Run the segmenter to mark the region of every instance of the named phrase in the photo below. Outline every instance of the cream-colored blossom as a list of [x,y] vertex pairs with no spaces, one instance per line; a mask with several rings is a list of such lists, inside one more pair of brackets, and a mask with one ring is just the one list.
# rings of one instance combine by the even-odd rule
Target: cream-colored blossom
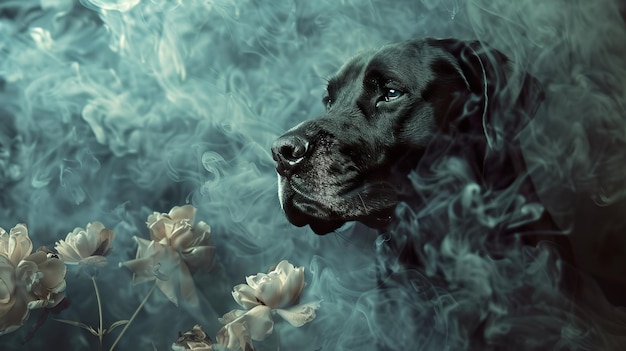
[[55,254],[47,253],[43,251],[37,251],[27,257],[19,263],[16,269],[16,276],[19,281],[26,283],[26,289],[30,296],[28,304],[28,309],[33,309],[46,307],[50,308],[55,306],[63,300],[66,283],[64,279],[66,274],[66,266]]
[[197,271],[208,271],[213,264],[215,249],[209,242],[210,228],[204,221],[193,226],[196,210],[191,204],[180,207],[175,207],[167,214],[155,212],[148,217],[147,224],[150,231],[151,241],[136,237],[134,238],[138,245],[136,259],[121,263],[133,272],[133,280],[137,283],[155,280],[158,287],[172,303],[178,305],[178,294],[185,301],[193,306],[199,303],[191,275]]
[[87,224],[85,229],[77,227],[71,232],[67,234],[65,240],[59,240],[55,245],[55,249],[58,253],[61,260],[67,264],[83,264],[101,267],[106,265],[106,258],[112,250],[111,244],[116,234],[111,230],[106,228],[102,223],[98,221]]
[[195,351],[213,351],[212,341],[208,336],[202,329],[201,325],[195,325],[192,329],[186,332],[181,334],[174,344],[172,344],[172,351],[184,351],[188,350]]
[[27,307],[26,294],[24,290],[20,288],[15,275],[15,266],[10,260],[2,255],[0,255],[0,335],[12,332],[20,327],[28,317],[29,311]]
[[296,268],[284,259],[272,270],[268,274],[260,273],[246,278],[247,284],[241,284],[234,287],[232,294],[235,301],[248,311],[234,310],[224,315],[219,321],[226,325],[218,332],[217,341],[234,350],[244,350],[249,340],[264,340],[273,330],[274,323],[271,316],[273,311],[295,327],[299,327],[313,320],[316,315],[315,311],[321,303],[317,302],[302,304],[298,304],[300,296],[305,285],[304,280],[304,267]]
[[155,212],[149,216],[146,223],[150,231],[151,239],[180,253],[181,257],[192,273],[199,271],[207,271],[212,268],[215,249],[211,244],[209,239],[211,230],[209,225],[205,222],[201,221],[194,225],[195,217],[197,210],[194,206],[190,205],[172,207],[168,214]]
[[7,236],[5,229],[0,228],[0,335],[14,331],[22,325],[28,317],[30,309],[46,307],[54,307],[64,298],[66,266],[56,255],[42,251],[38,251],[31,254],[32,248],[32,243],[28,236],[28,231],[25,225],[17,224]]
[[18,224],[7,233],[4,229],[0,227],[0,255],[7,257],[15,266],[23,259],[31,253],[33,248],[33,244],[28,235],[28,231],[26,225],[22,224]]
[[133,272],[133,283],[140,283],[156,280],[156,285],[171,302],[178,306],[178,295],[188,303],[192,305],[198,304],[198,299],[191,273],[185,264],[181,259],[179,254],[171,248],[154,241],[149,241],[138,237],[134,237],[138,247],[135,259],[127,261],[121,264]]

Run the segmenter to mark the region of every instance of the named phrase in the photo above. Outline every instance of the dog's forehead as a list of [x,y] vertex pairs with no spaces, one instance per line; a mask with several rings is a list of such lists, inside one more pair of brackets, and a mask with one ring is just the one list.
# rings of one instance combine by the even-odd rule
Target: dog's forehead
[[411,40],[387,45],[377,49],[360,53],[344,64],[337,74],[329,80],[328,91],[337,91],[346,85],[355,84],[361,84],[366,75],[370,72],[385,73],[400,80],[406,79],[416,90],[434,78],[433,72],[429,68],[434,61],[444,59],[449,60],[449,55],[439,48],[433,46],[422,40]]
[[338,91],[343,87],[348,84],[360,83],[362,81],[362,77],[364,70],[374,53],[371,49],[370,51],[363,52],[356,55],[346,62],[340,69],[328,82],[327,89],[331,94]]
[[386,45],[379,49],[371,58],[366,68],[366,73],[370,71],[376,71],[393,73],[400,80],[407,79],[412,83],[420,85],[433,79],[434,75],[431,66],[434,61],[442,59],[447,59],[448,57],[441,49],[434,47],[422,40],[412,40]]

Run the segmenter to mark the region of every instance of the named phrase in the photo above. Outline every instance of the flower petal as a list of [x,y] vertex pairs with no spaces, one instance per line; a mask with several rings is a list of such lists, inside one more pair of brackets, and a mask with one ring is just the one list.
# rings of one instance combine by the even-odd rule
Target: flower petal
[[248,276],[246,278],[246,283],[251,287],[256,290],[258,288],[259,284],[267,275],[268,274],[262,273],[257,273],[259,274]]
[[[280,307],[287,307],[297,303],[305,284],[304,277],[304,267],[299,267],[294,269],[291,265],[291,269],[284,271],[280,273],[281,277],[284,277]],[[282,275],[287,272],[286,276]]]
[[97,255],[95,256],[90,256],[80,261],[79,264],[80,264],[92,267],[105,267],[107,263],[107,261],[106,257]]
[[271,318],[271,310],[268,306],[258,305],[246,313],[243,318],[246,320],[250,333],[252,340],[260,341],[265,339],[269,335],[273,332],[274,321]]
[[282,287],[282,282],[276,272],[270,272],[269,274],[265,275],[259,280],[256,281],[256,297],[266,305],[272,308],[278,308],[281,301]]
[[12,307],[5,313],[0,316],[0,336],[14,331],[18,329],[27,319],[30,312],[27,307],[27,296],[23,293],[16,291],[16,295],[14,299],[14,303]]
[[250,334],[248,330],[246,321],[232,321],[220,329],[217,334],[216,339],[218,343],[224,345],[229,350],[240,350],[244,351],[253,350],[251,338]]
[[15,268],[12,262],[7,258],[0,254],[0,316],[4,315],[13,305],[12,297],[16,288]]
[[[60,259],[53,257],[46,257],[46,260],[38,265],[39,270],[45,274],[41,282],[41,283],[45,288],[50,290],[55,293],[59,292],[63,290],[65,286],[65,282],[64,279],[67,271],[67,267]],[[60,285],[62,285],[63,289],[59,290],[60,289]],[[48,255],[44,253],[44,255]]]
[[194,206],[188,204],[183,206],[176,206],[171,209],[168,214],[170,218],[175,221],[179,221],[185,219],[189,220],[189,222],[193,223],[197,210]]
[[172,344],[172,351],[183,351],[187,350],[198,351],[213,351],[212,342],[208,336],[202,329],[200,325],[195,325],[191,330],[186,332],[179,336],[175,343]]
[[249,310],[256,306],[260,304],[257,300],[255,295],[255,291],[248,285],[244,284],[240,284],[233,288],[232,295],[236,302],[241,306],[248,310]]
[[271,310],[268,306],[258,305],[249,311],[244,313],[243,311],[235,310],[229,312],[219,319],[222,323],[226,322],[225,326],[221,328],[217,335],[217,341],[232,350],[247,350],[252,347],[251,340],[255,340],[260,341],[265,339],[268,335],[272,333],[274,324],[271,318]]
[[8,246],[9,259],[16,265],[19,261],[23,259],[27,256],[31,254],[33,247],[32,242],[29,237],[27,228],[25,224],[18,224],[10,230]]
[[179,280],[181,298],[191,306],[198,306],[199,304],[198,296],[197,296],[194,282],[188,268],[184,262],[180,262],[179,267],[180,267],[178,280]]
[[168,236],[169,240],[169,245],[175,248],[180,249],[186,249],[190,247],[194,240],[193,227],[191,223],[186,220],[184,220],[174,224],[172,231]]
[[91,255],[98,256],[108,256],[112,249],[111,244],[115,236],[115,232],[109,229],[105,228],[99,232],[99,245],[96,250]]
[[105,229],[105,227],[102,223],[98,221],[93,221],[95,222],[88,223],[85,229],[85,230],[90,238],[94,238],[96,242],[97,242],[100,236],[100,232]]
[[[154,215],[149,217],[147,222],[150,232],[150,236],[152,240],[159,242],[167,239],[169,235],[167,235],[171,232],[172,222],[170,219],[162,216],[157,217],[158,213],[157,215],[156,211]],[[159,218],[151,222],[150,219]]]
[[176,306],[178,306],[178,300],[175,287],[171,279],[166,281],[167,280],[163,280],[157,279],[156,282],[157,287],[158,287],[165,296]]
[[66,283],[64,279],[66,274],[66,265],[55,255],[49,254],[44,251],[37,251],[18,263],[16,270],[16,277],[29,295],[28,306],[29,309],[43,307],[53,307],[63,300],[64,296],[62,292],[66,287]]
[[138,246],[137,250],[136,257],[137,258],[145,257],[150,255],[150,252],[154,252],[155,251],[154,246],[154,241],[147,240],[136,236],[133,237]]
[[275,310],[279,315],[293,326],[296,327],[300,327],[305,324],[313,320],[316,316],[316,311],[320,306],[320,302],[315,302],[311,303],[303,304],[295,306],[288,309],[277,309]]
[[97,248],[95,239],[92,240],[87,234],[86,232],[81,230],[82,231],[78,232],[74,238],[74,247],[76,251],[80,256],[81,258],[88,257]]
[[192,273],[199,271],[203,272],[207,272],[212,269],[214,264],[215,250],[215,246],[200,246],[198,247],[193,247],[182,252],[181,253],[182,258],[185,262],[189,268]]
[[210,246],[209,238],[210,238],[211,229],[209,225],[203,221],[201,221],[194,225],[193,232],[194,238],[193,242],[189,243],[189,246]]
[[159,268],[155,266],[155,257],[160,254],[162,254],[164,247],[153,241],[146,240],[135,236],[134,239],[138,245],[137,251],[135,259],[123,262],[118,265],[124,266],[133,272],[133,282],[137,284],[156,279],[155,272]]
[[225,325],[233,322],[242,316],[245,315],[246,311],[238,310],[231,310],[218,319],[219,322]]
[[294,265],[290,263],[286,260],[283,260],[278,263],[274,269],[274,271],[278,272],[280,276],[284,279],[295,269]]
[[55,243],[55,250],[59,255],[61,259],[67,264],[77,264],[82,258],[70,244],[68,241],[62,239]]
[[133,272],[133,283],[136,284],[142,283],[156,279],[153,268],[152,259],[150,257],[135,259],[119,263],[119,267],[124,266]]

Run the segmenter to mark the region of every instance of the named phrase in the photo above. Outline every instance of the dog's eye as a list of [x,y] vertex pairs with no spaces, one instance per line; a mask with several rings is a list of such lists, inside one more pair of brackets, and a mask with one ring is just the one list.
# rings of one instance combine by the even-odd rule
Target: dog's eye
[[400,91],[396,89],[390,88],[385,88],[384,92],[384,96],[383,96],[385,101],[388,102],[392,101],[398,98],[404,94]]
[[329,96],[325,96],[322,100],[323,105],[325,106],[327,110],[331,108],[332,102],[331,98]]

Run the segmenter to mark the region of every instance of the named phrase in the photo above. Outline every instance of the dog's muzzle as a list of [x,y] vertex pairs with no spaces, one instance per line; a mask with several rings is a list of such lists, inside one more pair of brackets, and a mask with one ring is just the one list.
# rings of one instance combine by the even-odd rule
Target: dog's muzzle
[[276,170],[279,175],[289,178],[295,170],[308,154],[310,143],[302,137],[291,134],[285,134],[275,141],[271,149],[273,158],[276,163]]
[[[314,164],[314,144],[294,129],[278,138],[273,144],[271,150],[273,159],[276,163],[276,170],[279,177],[278,183],[279,200],[287,218],[292,224],[300,227],[308,224],[316,234],[325,234],[331,232],[341,226],[345,221],[331,218],[329,211],[319,197],[319,188],[315,191],[312,183],[311,168],[315,168]],[[317,183],[318,187],[323,186]]]

